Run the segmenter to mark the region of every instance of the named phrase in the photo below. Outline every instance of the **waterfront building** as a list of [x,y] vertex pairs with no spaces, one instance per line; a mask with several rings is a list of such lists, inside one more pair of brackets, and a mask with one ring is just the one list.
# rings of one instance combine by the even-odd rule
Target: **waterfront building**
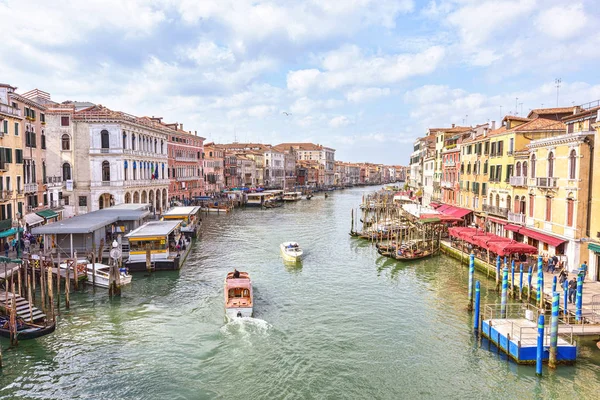
[[241,181],[241,185],[248,188],[257,186],[256,179],[256,165],[254,160],[250,158],[246,155],[241,153],[236,153],[237,169]]
[[[205,193],[203,168],[204,146],[204,142],[205,138],[198,136],[196,132],[188,132],[183,129],[183,124],[162,124],[172,130],[168,136],[168,170],[167,175],[169,179],[169,189],[170,201],[186,202]],[[156,118],[152,117],[152,120],[162,123],[162,118]]]
[[[594,140],[593,157],[589,162],[591,165],[588,176],[580,178],[588,181],[592,190],[591,198],[586,207],[586,214],[585,233],[587,237],[587,247],[588,251],[584,261],[587,260],[589,265],[588,279],[595,281],[600,281],[600,218],[593,218],[593,212],[600,209],[600,173],[594,173],[594,166],[600,166],[600,144],[596,140],[600,135],[600,101],[596,101],[582,106],[583,109],[581,114],[573,123],[573,129],[577,128],[583,131],[594,131]],[[572,121],[566,121],[568,127]]]
[[283,189],[285,185],[285,158],[284,153],[279,151],[274,148],[269,146],[263,150],[264,158],[264,187]]
[[237,157],[234,152],[224,151],[224,182],[225,188],[232,189],[241,186],[241,178],[240,174],[238,170],[238,164]]
[[422,206],[429,206],[432,201],[434,201],[434,183],[435,167],[436,161],[435,153],[431,153],[424,159],[423,164],[423,180],[424,182],[423,189]]
[[[462,140],[461,149],[461,167],[463,171],[460,176],[463,187],[461,205],[474,211],[475,216],[474,221],[479,227],[484,228],[485,224],[485,216],[483,213],[483,206],[487,204],[488,165],[490,124],[484,124],[475,126],[469,133],[468,137]],[[491,130],[495,129],[495,121],[491,122]]]
[[334,183],[334,173],[335,149],[323,146],[319,144],[307,143],[282,143],[273,147],[277,150],[286,149],[291,147],[296,151],[297,161],[316,161],[325,167],[323,169],[322,180],[318,182],[318,186],[332,186]]
[[25,117],[17,102],[10,100],[17,88],[4,84],[0,84],[0,211],[0,234],[8,238],[10,232],[16,232],[13,228],[22,225],[25,198],[23,192],[22,182],[23,166],[23,144],[24,124],[28,121]]
[[224,187],[224,173],[223,169],[224,165],[224,147],[215,144],[211,142],[204,145],[204,165],[205,187],[206,194],[209,195],[219,193]]
[[[444,141],[444,147],[442,151],[442,180],[441,184],[442,192],[442,200],[444,204],[459,205],[460,191],[462,184],[459,173],[461,164],[460,159],[460,154],[459,139],[463,138],[459,135],[453,135],[451,136],[447,136]],[[464,186],[465,191],[469,189]]]

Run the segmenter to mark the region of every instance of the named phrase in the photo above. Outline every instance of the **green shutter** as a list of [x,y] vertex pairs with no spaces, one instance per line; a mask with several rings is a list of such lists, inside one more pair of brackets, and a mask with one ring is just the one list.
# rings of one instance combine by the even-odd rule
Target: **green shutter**
[[14,130],[15,136],[18,136],[19,134],[19,124],[20,123],[16,122],[14,124]]
[[4,126],[3,133],[8,134],[8,121],[6,120],[4,120],[4,124],[3,124]]

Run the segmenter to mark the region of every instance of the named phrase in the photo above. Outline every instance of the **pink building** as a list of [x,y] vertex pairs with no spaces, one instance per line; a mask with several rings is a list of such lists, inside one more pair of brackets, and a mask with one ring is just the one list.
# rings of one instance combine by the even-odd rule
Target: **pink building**
[[460,179],[459,173],[460,169],[460,150],[458,146],[458,137],[455,136],[446,140],[444,148],[442,152],[442,179],[441,183],[442,193],[442,200],[444,204],[459,205],[460,187],[459,183]]

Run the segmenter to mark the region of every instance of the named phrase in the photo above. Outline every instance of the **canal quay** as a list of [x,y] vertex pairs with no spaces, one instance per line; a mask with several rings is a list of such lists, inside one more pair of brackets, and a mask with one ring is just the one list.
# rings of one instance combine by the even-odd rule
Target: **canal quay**
[[[593,338],[578,339],[578,362],[551,370],[545,365],[541,379],[533,366],[518,365],[473,335],[473,316],[466,311],[468,276],[466,264],[442,254],[412,262],[403,262],[380,256],[372,242],[348,236],[351,226],[351,211],[373,187],[318,194],[311,201],[297,201],[275,209],[241,208],[224,215],[210,214],[204,217],[201,239],[195,241],[185,264],[179,271],[134,272],[132,284],[122,287],[122,296],[110,299],[107,292],[87,286],[71,294],[71,309],[60,309],[55,333],[38,339],[20,342],[17,347],[9,347],[8,340],[2,339],[4,368],[0,372],[0,398],[34,398],[57,399],[86,398],[111,399],[209,399],[216,398],[281,399],[519,398],[595,398],[600,388],[600,353]],[[255,318],[224,322],[223,279],[233,268],[249,272],[253,280]],[[305,252],[305,258],[297,267],[283,264],[278,245],[285,240],[299,241]],[[481,304],[501,304],[493,277],[476,271],[475,279],[481,281]]]

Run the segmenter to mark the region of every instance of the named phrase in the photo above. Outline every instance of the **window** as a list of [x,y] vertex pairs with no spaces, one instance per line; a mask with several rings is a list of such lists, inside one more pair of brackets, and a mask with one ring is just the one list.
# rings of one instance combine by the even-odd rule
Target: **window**
[[85,196],[79,196],[78,200],[80,208],[81,207],[87,207],[87,197]]
[[104,149],[109,149],[109,132],[106,130],[102,130],[101,133],[101,148]]
[[65,196],[63,197],[64,205],[68,205],[70,204],[69,199],[71,197],[67,196]]
[[501,181],[502,173],[502,165],[498,165],[496,171],[496,182],[500,182]]
[[572,227],[573,225],[573,219],[574,205],[574,201],[572,198],[568,198],[570,199],[567,199],[567,226]]
[[491,166],[490,169],[490,175],[489,179],[490,181],[494,181],[495,179],[495,168],[496,168],[495,166]]
[[528,166],[526,161],[524,161],[522,165],[522,175],[523,177],[527,177],[528,175]]
[[531,158],[531,178],[535,178],[536,176],[536,157],[534,153]]
[[509,141],[509,151],[508,149],[509,154],[512,154],[514,150],[514,138],[510,138]]
[[23,150],[21,149],[15,149],[15,162],[19,164],[23,163]]
[[131,145],[131,149],[134,150],[136,149],[135,141],[136,139],[135,134],[132,134]]
[[484,150],[484,154],[487,155],[488,155],[489,151],[489,147],[490,143],[489,142],[485,142]]
[[8,120],[4,120],[3,123],[3,132],[1,133],[8,134]]
[[70,120],[68,116],[62,116],[61,119],[61,126],[65,127],[70,125]]
[[127,135],[125,131],[123,131],[122,144],[123,149],[126,149],[127,147]]
[[548,177],[553,177],[554,163],[554,156],[553,152],[550,152],[548,156]]
[[577,155],[575,150],[574,149],[570,151],[569,160],[569,179],[576,179],[576,161]]
[[491,154],[490,154],[492,157],[496,155],[496,142],[495,142],[491,144]]
[[529,217],[532,217],[533,219],[534,213],[534,208],[535,196],[532,194],[530,194],[529,197]]
[[502,156],[503,154],[503,141],[499,141],[497,144],[497,154],[498,156]]
[[44,131],[42,131],[41,140],[41,147],[42,149],[46,149],[46,137],[44,133]]
[[46,120],[45,122],[45,114],[41,113],[40,114],[40,122],[41,120],[42,124],[45,124]]
[[110,164],[108,161],[104,161],[103,163],[102,161],[102,180],[105,181],[110,181]]
[[521,176],[521,162],[517,162],[516,167],[516,176]]
[[68,134],[63,134],[62,137],[61,142],[62,146],[62,150],[70,150],[70,138]]
[[14,124],[14,132],[15,136],[18,136],[19,134],[19,124],[20,123],[16,122]]
[[46,166],[45,161],[43,161],[42,164],[42,181],[44,184],[48,182],[47,181]]
[[483,174],[487,174],[488,172],[488,160],[485,160],[483,170]]
[[62,167],[63,182],[64,181],[72,179],[71,176],[71,167],[69,163],[64,163]]
[[126,159],[124,162],[124,180],[127,180],[128,176],[128,162]]
[[511,164],[509,164],[508,166],[507,164],[506,177],[506,182],[509,182],[510,180],[510,178],[513,174],[513,167],[515,167]]
[[552,209],[552,197],[548,197],[550,196],[546,197],[546,206],[545,221],[551,221]]

